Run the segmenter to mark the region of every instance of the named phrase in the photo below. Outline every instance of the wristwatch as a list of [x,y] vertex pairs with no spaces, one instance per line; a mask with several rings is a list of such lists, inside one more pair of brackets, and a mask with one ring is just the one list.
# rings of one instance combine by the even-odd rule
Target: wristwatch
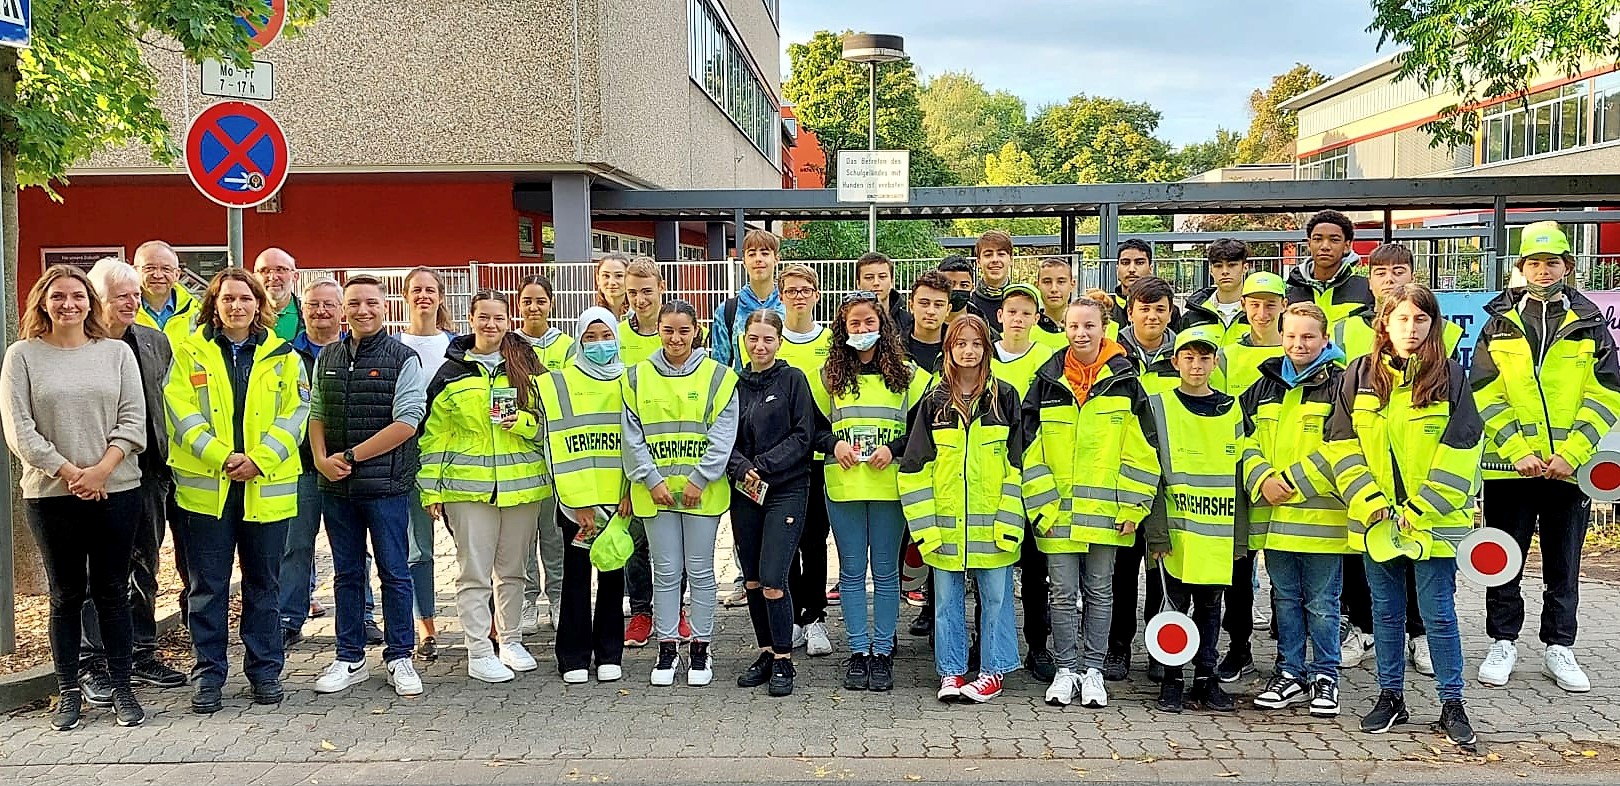
[[348,449],[343,452],[342,456],[345,462],[352,466],[358,462],[352,449]]

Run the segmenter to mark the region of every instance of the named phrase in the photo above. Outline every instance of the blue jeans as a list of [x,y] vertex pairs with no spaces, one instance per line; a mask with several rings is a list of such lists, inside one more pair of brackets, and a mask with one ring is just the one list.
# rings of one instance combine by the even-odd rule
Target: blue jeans
[[[1264,557],[1271,580],[1278,635],[1279,665],[1283,671],[1297,678],[1315,679],[1324,676],[1338,682],[1340,662],[1340,598],[1342,586],[1342,557],[1338,555],[1267,550]],[[1314,657],[1306,664],[1306,645],[1308,638]]]
[[363,624],[364,587],[366,583],[366,550],[368,533],[377,569],[381,579],[385,637],[384,662],[409,657],[415,644],[415,632],[412,620],[413,585],[408,565],[409,504],[407,494],[371,499],[354,499],[324,493],[325,524],[333,555],[336,610],[337,659],[355,664],[365,659]]
[[[241,484],[233,483],[221,518],[188,512],[188,564],[192,584],[187,621],[192,638],[195,658],[192,679],[196,685],[223,686],[229,673],[228,658],[230,583],[233,564],[240,559],[242,610],[239,627],[245,650],[244,672],[251,683],[257,684],[279,679],[285,661],[279,623],[279,578],[287,537],[287,520],[267,523],[244,521]],[[296,583],[303,584],[302,573]]]
[[[848,644],[851,652],[888,655],[892,653],[900,602],[899,561],[901,539],[905,530],[905,520],[899,501],[855,502],[828,501],[828,511],[840,563],[839,588]],[[873,587],[872,607],[869,627],[866,584],[869,564]]]
[[416,619],[434,619],[436,604],[434,585],[434,520],[427,512],[421,503],[419,490],[414,485],[408,495],[409,528],[407,564],[411,575]]
[[311,471],[301,474],[298,483],[298,507],[296,516],[288,522],[286,541],[279,572],[280,600],[279,605],[280,625],[283,630],[300,631],[307,619],[314,583],[313,563],[315,542],[322,516],[322,497],[318,485],[319,473]]
[[1014,672],[1019,667],[1018,638],[1013,599],[1013,571],[1011,565],[992,569],[970,569],[966,572],[932,569],[935,609],[934,643],[936,668],[941,678],[966,674],[969,643],[965,611],[966,578],[971,575],[977,586],[982,628],[979,632],[982,673],[1000,675]]
[[1406,660],[1406,632],[1405,628],[1407,564],[1411,562],[1420,613],[1426,626],[1439,697],[1442,701],[1463,700],[1463,660],[1454,602],[1456,563],[1454,558],[1431,558],[1414,562],[1401,557],[1380,564],[1363,555],[1372,596],[1375,644],[1377,655],[1379,687],[1384,690],[1403,691]]

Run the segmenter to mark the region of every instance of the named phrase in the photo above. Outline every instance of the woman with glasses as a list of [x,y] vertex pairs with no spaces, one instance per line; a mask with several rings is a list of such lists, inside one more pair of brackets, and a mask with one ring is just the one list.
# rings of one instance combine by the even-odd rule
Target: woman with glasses
[[[839,589],[850,653],[843,687],[849,690],[887,691],[893,688],[892,655],[900,602],[899,563],[905,520],[900,503],[896,462],[907,444],[907,425],[929,381],[908,359],[897,326],[872,292],[860,291],[843,300],[832,326],[828,359],[812,389],[819,411],[816,448],[825,454],[824,474],[829,515],[840,562]],[[869,573],[873,584],[872,608],[868,613],[866,585]]]

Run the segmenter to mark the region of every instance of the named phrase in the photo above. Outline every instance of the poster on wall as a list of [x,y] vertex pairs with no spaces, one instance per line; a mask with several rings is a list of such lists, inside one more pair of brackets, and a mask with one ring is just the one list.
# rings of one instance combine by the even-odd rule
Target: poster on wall
[[181,283],[194,293],[199,293],[206,290],[208,282],[221,270],[229,265],[229,251],[227,247],[205,246],[178,246],[174,248],[181,267]]
[[78,267],[87,272],[102,258],[113,257],[121,260],[125,260],[125,251],[123,246],[89,246],[85,247],[57,247],[41,249],[42,271],[56,264],[66,264]]

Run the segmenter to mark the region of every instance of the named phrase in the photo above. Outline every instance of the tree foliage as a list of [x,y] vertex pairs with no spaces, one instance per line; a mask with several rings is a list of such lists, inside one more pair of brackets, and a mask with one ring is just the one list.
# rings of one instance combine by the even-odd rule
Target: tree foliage
[[1230,166],[1237,162],[1238,149],[1244,137],[1226,128],[1217,128],[1215,135],[1206,141],[1185,145],[1176,155],[1177,161],[1183,172],[1190,176]]
[[[817,31],[809,42],[789,44],[790,76],[783,86],[783,96],[794,103],[798,121],[816,135],[827,155],[827,187],[836,186],[838,150],[867,150],[869,121],[869,76],[866,66],[842,60],[841,38],[830,31]],[[924,128],[918,79],[910,58],[878,66],[877,93],[877,148],[911,150],[911,183],[914,187],[950,185],[953,178],[944,163],[930,148]]]
[[922,90],[919,98],[928,145],[943,161],[959,184],[976,184],[985,168],[986,158],[1014,138],[1027,122],[1025,102],[1018,97],[1003,90],[991,92],[967,72],[946,72],[932,79]]
[[1574,76],[1590,62],[1620,62],[1620,33],[1615,26],[1620,14],[1620,0],[1428,0],[1419,4],[1405,0],[1372,0],[1374,19],[1367,30],[1379,33],[1379,48],[1390,42],[1409,49],[1398,57],[1397,80],[1415,79],[1424,89],[1454,94],[1456,101],[1442,109],[1439,118],[1424,125],[1433,146],[1470,144],[1479,119],[1471,107],[1490,99],[1526,93],[1537,73],[1543,70]]
[[1043,107],[1020,134],[1020,143],[1033,157],[1036,168],[1045,183],[1147,182],[1172,180],[1182,176],[1167,144],[1152,135],[1163,117],[1148,104],[1079,94],[1064,103]]
[[[853,260],[867,252],[868,225],[863,221],[810,221],[800,225],[783,241],[782,258],[786,260]],[[877,227],[877,250],[895,259],[937,259],[944,253],[936,239],[940,228],[937,222],[926,220],[879,220]],[[824,284],[823,289],[829,291],[837,290]]]
[[1328,81],[1327,77],[1302,63],[1297,63],[1291,70],[1273,77],[1268,88],[1254,90],[1249,97],[1250,126],[1246,135],[1238,145],[1236,163],[1276,163],[1292,161],[1298,134],[1297,113],[1280,108],[1280,104]]

